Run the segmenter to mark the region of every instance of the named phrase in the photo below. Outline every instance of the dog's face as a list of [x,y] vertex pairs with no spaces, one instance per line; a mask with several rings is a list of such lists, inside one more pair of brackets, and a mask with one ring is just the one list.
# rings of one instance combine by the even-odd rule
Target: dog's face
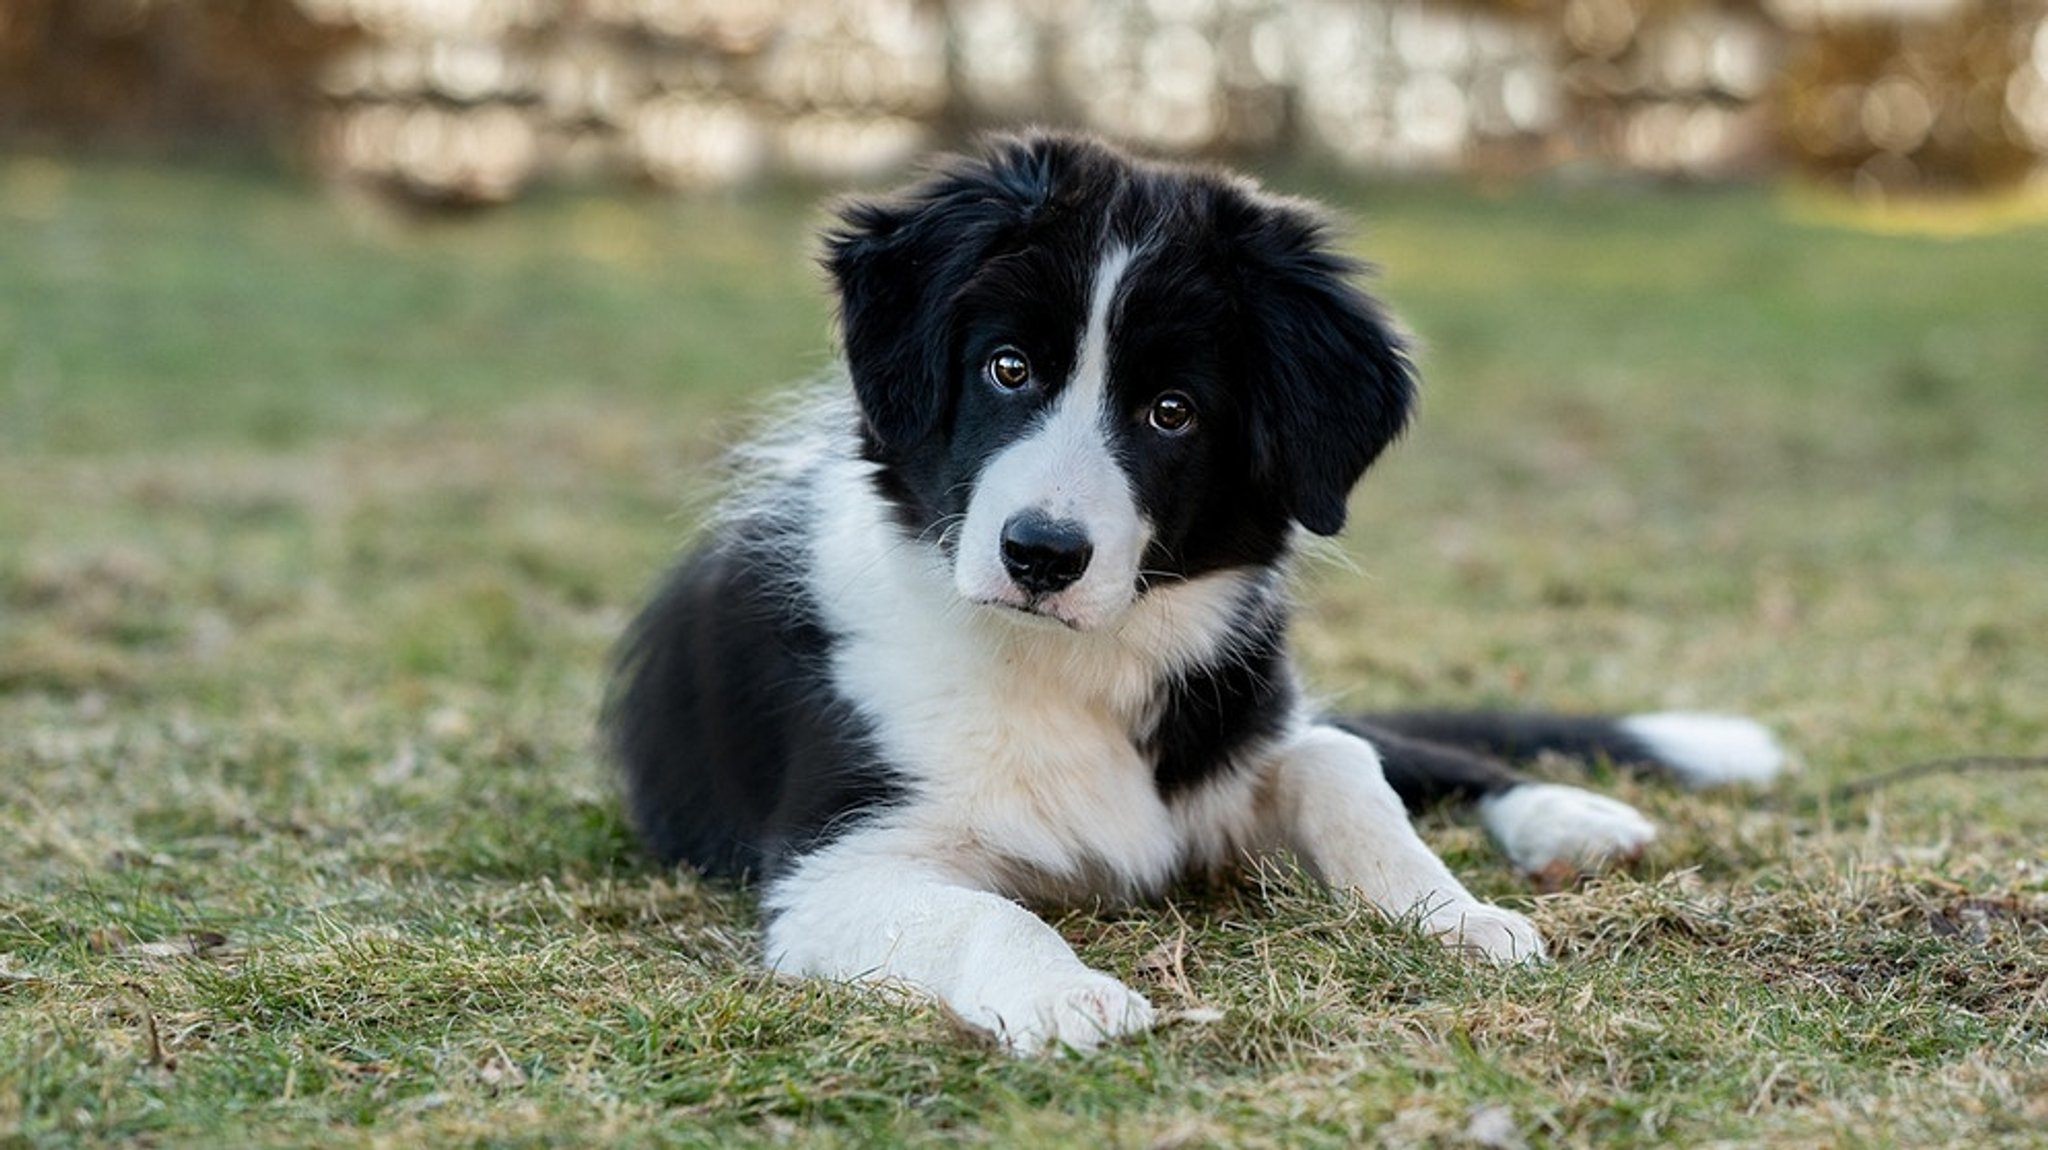
[[1147,589],[1224,569],[1271,563],[1284,553],[1295,524],[1325,536],[1342,528],[1348,490],[1407,421],[1414,384],[1401,344],[1375,305],[1350,282],[1357,267],[1329,248],[1321,219],[1310,209],[1215,172],[1136,161],[1084,137],[1042,136],[994,141],[979,158],[956,161],[887,201],[851,204],[828,242],[827,263],[839,289],[842,337],[864,424],[865,448],[902,526],[946,555],[960,597],[1086,630],[1109,626]]

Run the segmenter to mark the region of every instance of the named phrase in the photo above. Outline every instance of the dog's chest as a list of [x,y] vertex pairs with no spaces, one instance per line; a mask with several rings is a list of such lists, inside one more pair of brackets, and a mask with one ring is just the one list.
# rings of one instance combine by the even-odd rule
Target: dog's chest
[[835,660],[839,684],[871,722],[891,764],[909,776],[916,799],[906,816],[953,851],[982,856],[969,862],[1005,876],[1018,893],[1057,897],[1069,890],[1139,894],[1157,890],[1173,877],[1184,856],[1184,831],[1155,782],[1153,764],[1139,746],[1158,716],[1159,688],[1144,666],[1102,658],[1075,659],[1068,645],[1019,643],[993,646],[942,627],[910,643],[903,634],[873,635],[848,643]]

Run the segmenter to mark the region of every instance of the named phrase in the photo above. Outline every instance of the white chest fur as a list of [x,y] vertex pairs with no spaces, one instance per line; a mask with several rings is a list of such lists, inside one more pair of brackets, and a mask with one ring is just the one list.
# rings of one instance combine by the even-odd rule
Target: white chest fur
[[915,797],[888,820],[895,832],[914,836],[916,850],[941,856],[965,873],[1019,895],[1057,899],[1076,891],[1142,894],[1159,890],[1198,852],[1205,855],[1230,834],[1206,825],[1226,803],[1167,804],[1155,785],[1152,768],[1137,744],[1156,722],[1162,681],[1216,651],[1249,588],[1239,576],[1212,577],[1146,596],[1113,627],[1086,633],[960,601],[937,548],[904,542],[887,522],[860,464],[820,474],[814,493],[820,526],[811,588],[838,640],[833,665],[835,685],[872,726],[882,752],[905,777]]

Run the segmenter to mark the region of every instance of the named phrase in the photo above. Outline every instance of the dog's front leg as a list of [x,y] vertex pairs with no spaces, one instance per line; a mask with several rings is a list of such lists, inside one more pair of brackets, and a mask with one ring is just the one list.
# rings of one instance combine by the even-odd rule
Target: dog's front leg
[[1377,752],[1362,738],[1331,726],[1312,726],[1280,750],[1269,781],[1279,835],[1325,883],[1357,893],[1392,917],[1413,916],[1424,930],[1450,944],[1476,950],[1502,961],[1525,961],[1542,957],[1541,938],[1524,916],[1474,899],[1415,831],[1402,802],[1385,779]]
[[971,886],[912,856],[862,843],[858,834],[803,860],[771,886],[765,896],[767,961],[779,971],[838,979],[894,982],[934,995],[964,1021],[992,1033],[1005,1048],[1024,1055],[1062,1046],[1086,1050],[1108,1039],[1148,1030],[1154,1015],[1147,1000],[1112,977],[1087,967],[1053,928],[1020,905],[992,891]]

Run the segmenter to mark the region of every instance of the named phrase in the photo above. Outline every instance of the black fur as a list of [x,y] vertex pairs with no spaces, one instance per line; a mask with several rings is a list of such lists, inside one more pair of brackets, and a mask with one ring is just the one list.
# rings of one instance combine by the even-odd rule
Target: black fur
[[735,876],[771,871],[787,858],[818,846],[904,796],[898,781],[873,750],[865,723],[835,696],[827,667],[834,637],[817,621],[800,588],[784,576],[794,524],[769,520],[744,523],[686,559],[632,626],[623,642],[605,723],[614,756],[621,767],[633,823],[650,852],[666,863],[686,862],[709,874]]
[[1335,720],[1335,725],[1366,738],[1378,751],[1386,778],[1411,813],[1447,803],[1469,804],[1532,780],[1506,762],[1488,753],[1448,740],[1430,740],[1401,735],[1391,726],[1349,717]]
[[1244,621],[1238,643],[1217,660],[1165,686],[1158,724],[1141,748],[1154,764],[1154,778],[1161,793],[1171,798],[1188,792],[1234,767],[1242,750],[1278,735],[1295,702],[1295,690],[1287,671],[1284,616],[1276,613]]
[[1470,803],[1533,780],[1509,764],[1552,755],[1639,771],[1666,778],[1674,777],[1669,766],[1659,760],[1653,750],[1611,717],[1533,712],[1427,710],[1342,717],[1335,724],[1369,739],[1380,752],[1389,781],[1412,812],[1446,802]]
[[[1208,434],[1175,440],[1133,433],[1120,442],[1141,505],[1158,530],[1145,566],[1148,578],[1183,579],[1224,568],[1269,565],[1282,557],[1294,522],[1326,536],[1341,529],[1350,487],[1408,422],[1415,388],[1404,344],[1373,302],[1351,282],[1361,268],[1331,249],[1322,217],[1306,204],[1266,194],[1220,172],[1139,162],[1083,137],[1044,135],[997,140],[976,161],[948,163],[894,199],[851,203],[826,241],[848,367],[864,415],[868,457],[883,465],[880,484],[913,534],[939,534],[945,520],[962,512],[980,467],[1052,401],[1073,366],[1088,307],[1089,279],[1105,251],[1120,245],[1142,253],[1120,295],[1111,386],[1133,418],[1162,390],[1188,393]],[[1002,346],[1020,347],[1045,385],[1006,395],[977,383],[990,354]]]
[[1614,719],[1593,716],[1491,711],[1422,711],[1359,716],[1359,721],[1374,728],[1417,739],[1466,748],[1507,759],[1526,760],[1548,753],[1590,761],[1604,761],[1620,766],[1658,768],[1651,749],[1616,726]]

